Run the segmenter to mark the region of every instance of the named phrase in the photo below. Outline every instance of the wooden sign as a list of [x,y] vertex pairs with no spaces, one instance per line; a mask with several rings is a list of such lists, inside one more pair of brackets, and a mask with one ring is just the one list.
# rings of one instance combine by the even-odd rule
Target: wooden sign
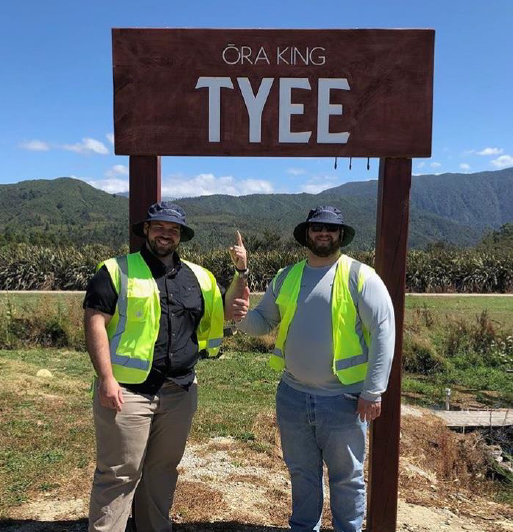
[[320,156],[365,157],[431,157],[431,147],[434,39],[434,30],[235,30],[187,29],[113,29],[115,153],[119,155]]

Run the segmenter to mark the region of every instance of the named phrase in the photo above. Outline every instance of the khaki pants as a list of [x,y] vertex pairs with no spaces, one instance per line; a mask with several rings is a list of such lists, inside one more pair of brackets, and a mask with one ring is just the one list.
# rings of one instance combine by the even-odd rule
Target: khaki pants
[[94,476],[90,505],[89,522],[89,531],[124,532],[133,502],[134,521],[137,532],[168,532],[172,530],[169,514],[178,476],[177,467],[183,455],[193,416],[197,407],[197,386],[195,382],[187,391],[172,383],[166,383],[155,397],[136,394],[123,388],[124,403],[120,412],[103,407],[99,402],[97,388],[94,392],[93,407],[97,447],[97,466]]

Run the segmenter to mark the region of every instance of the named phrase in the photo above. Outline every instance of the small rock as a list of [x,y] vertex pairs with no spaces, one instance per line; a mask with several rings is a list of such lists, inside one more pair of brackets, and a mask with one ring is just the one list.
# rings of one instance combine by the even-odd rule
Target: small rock
[[54,377],[53,376],[53,375],[49,370],[45,369],[40,369],[36,374],[37,377],[50,378]]

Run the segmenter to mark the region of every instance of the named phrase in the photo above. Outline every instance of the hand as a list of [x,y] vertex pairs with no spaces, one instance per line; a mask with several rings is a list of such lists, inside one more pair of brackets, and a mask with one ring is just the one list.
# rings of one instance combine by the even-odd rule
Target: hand
[[368,401],[359,396],[357,407],[357,412],[360,416],[361,421],[366,421],[370,422],[380,416],[381,412],[381,401]]
[[107,408],[114,409],[120,412],[122,404],[124,404],[124,400],[121,387],[113,376],[108,378],[99,380],[99,386],[98,390],[99,394],[99,400],[101,405]]
[[237,322],[242,320],[246,315],[248,311],[249,307],[249,301],[250,291],[248,286],[245,286],[243,292],[242,297],[234,299],[232,306],[232,311],[231,315],[233,320]]
[[242,240],[242,237],[239,231],[237,231],[237,244],[229,248],[229,252],[233,263],[236,269],[243,270],[247,269],[247,253]]

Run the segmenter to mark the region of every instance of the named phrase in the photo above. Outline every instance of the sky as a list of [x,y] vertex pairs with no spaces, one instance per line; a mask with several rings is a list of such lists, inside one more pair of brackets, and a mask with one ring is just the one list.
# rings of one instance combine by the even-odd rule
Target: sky
[[[1,0],[0,69],[0,184],[68,176],[83,180],[100,189],[113,193],[128,191],[128,157],[113,155],[113,102],[111,28],[116,27],[258,28],[339,29],[368,28],[427,28],[436,30],[435,45],[433,140],[432,158],[413,160],[413,174],[471,173],[513,167],[513,46],[512,42],[513,0],[318,0],[314,1],[261,0],[257,2],[220,0],[87,0]],[[182,197],[221,193],[235,195],[255,193],[315,193],[351,181],[377,179],[379,161],[371,158],[369,171],[366,159],[353,159],[350,171],[348,159],[339,159],[336,169],[332,158],[162,157],[162,196]]]

